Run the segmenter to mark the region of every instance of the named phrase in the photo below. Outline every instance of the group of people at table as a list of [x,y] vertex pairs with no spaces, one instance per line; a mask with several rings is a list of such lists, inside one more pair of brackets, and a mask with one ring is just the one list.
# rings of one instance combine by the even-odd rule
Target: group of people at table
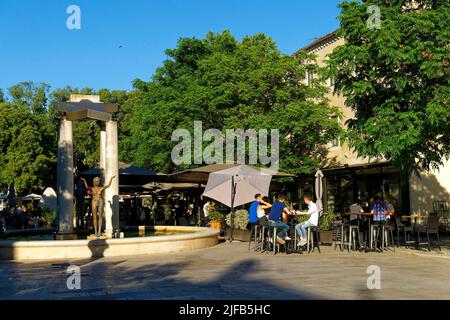
[[[318,208],[311,195],[307,194],[303,197],[303,201],[308,207],[308,211],[300,213],[290,210],[285,203],[286,199],[285,195],[281,194],[273,204],[268,203],[268,198],[263,198],[261,194],[255,194],[255,200],[251,205],[249,209],[249,222],[252,224],[258,224],[267,225],[272,227],[276,227],[279,231],[276,238],[279,244],[283,244],[292,239],[288,236],[290,228],[286,221],[289,216],[305,215],[310,216],[308,220],[295,225],[295,231],[299,240],[296,244],[300,247],[304,247],[307,243],[307,228],[318,227],[320,214]],[[382,201],[381,197],[377,195],[373,198],[370,213],[365,213],[359,200],[350,206],[350,212],[348,213],[350,225],[359,225],[361,216],[369,216],[373,217],[372,224],[385,224],[390,217],[394,215],[394,208],[392,204]]]

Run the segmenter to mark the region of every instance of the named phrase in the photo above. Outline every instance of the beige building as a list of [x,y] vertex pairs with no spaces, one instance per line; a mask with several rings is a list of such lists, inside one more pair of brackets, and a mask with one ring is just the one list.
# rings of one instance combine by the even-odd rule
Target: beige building
[[[345,142],[333,141],[328,146],[328,153],[327,160],[324,164],[325,184],[324,207],[328,212],[333,211],[341,212],[347,210],[351,203],[359,199],[367,206],[371,197],[382,192],[386,199],[394,203],[398,211],[403,214],[416,213],[423,215],[437,210],[433,206],[441,205],[436,201],[445,201],[450,202],[450,162],[436,171],[429,173],[423,173],[420,178],[415,176],[408,178],[403,178],[398,170],[392,166],[384,159],[371,159],[358,157],[348,146]],[[317,40],[301,49],[316,55],[319,66],[324,66],[328,55],[337,47],[344,44],[344,39],[339,37],[333,32]],[[344,97],[333,94],[332,80],[328,80],[328,84],[331,88],[329,95],[330,102],[341,109],[343,117],[339,120],[344,128],[347,120],[354,117],[354,112],[346,106]],[[308,75],[309,78],[315,75]]]

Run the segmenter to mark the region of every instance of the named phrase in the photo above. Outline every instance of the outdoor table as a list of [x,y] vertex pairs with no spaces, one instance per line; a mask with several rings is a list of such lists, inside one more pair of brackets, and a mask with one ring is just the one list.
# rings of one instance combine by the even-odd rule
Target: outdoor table
[[[375,216],[376,215],[380,215],[371,212],[367,212],[361,213],[363,212],[359,213],[344,213],[345,216],[356,215],[360,216],[358,217],[364,216],[369,217],[368,221],[369,243],[369,248],[371,251],[375,249],[372,246],[372,240],[373,236],[371,228],[371,217]],[[384,215],[386,216],[384,217],[390,217],[395,216],[395,214],[388,213]],[[343,234],[343,228],[342,230],[342,236]],[[345,225],[342,225],[342,229],[343,227]],[[343,243],[343,240],[340,241]],[[341,238],[343,239],[343,235]]]
[[[288,224],[290,227],[290,234],[294,236],[294,239],[297,239],[295,228],[294,218],[297,217],[301,217],[306,216],[309,214],[306,212],[297,211],[287,214]],[[295,240],[294,242],[294,251],[298,252],[297,251],[297,244]]]

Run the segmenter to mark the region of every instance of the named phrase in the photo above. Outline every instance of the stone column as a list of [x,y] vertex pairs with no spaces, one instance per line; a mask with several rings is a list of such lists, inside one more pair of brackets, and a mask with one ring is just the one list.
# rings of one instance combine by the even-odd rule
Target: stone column
[[105,183],[105,179],[106,159],[106,130],[105,125],[102,121],[99,125],[100,125],[100,155],[99,168],[101,172],[101,178],[103,183]]
[[112,120],[106,122],[106,133],[105,168],[105,183],[109,183],[110,179],[114,176],[116,177],[109,188],[105,190],[105,218],[106,222],[105,229],[105,234],[110,237],[112,236],[113,232],[119,230],[119,173],[118,150],[118,128],[117,121]]
[[73,153],[73,131],[72,122],[63,117],[60,121],[58,143],[57,182],[57,202],[58,226],[57,239],[72,239],[75,237],[73,231],[73,210],[74,188],[74,176]]

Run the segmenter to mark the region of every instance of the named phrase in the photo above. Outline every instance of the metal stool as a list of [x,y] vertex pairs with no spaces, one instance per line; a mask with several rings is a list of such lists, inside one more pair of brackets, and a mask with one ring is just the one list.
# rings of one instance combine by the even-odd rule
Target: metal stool
[[319,228],[317,227],[310,227],[306,229],[308,229],[307,238],[307,252],[309,253],[314,252],[314,249],[317,248],[319,253],[321,253],[320,250],[320,235]]
[[252,241],[253,239],[254,245],[253,249],[256,251],[257,248],[259,243],[259,238],[260,238],[259,234],[260,226],[256,223],[252,223],[251,228],[251,233],[248,248],[248,250],[250,250]]
[[[361,249],[362,245],[361,246],[360,232],[359,225],[354,225],[349,224],[345,225],[345,231],[344,236],[347,240],[342,243],[348,247],[348,251],[353,250],[357,250]],[[357,246],[358,243],[358,248]]]

